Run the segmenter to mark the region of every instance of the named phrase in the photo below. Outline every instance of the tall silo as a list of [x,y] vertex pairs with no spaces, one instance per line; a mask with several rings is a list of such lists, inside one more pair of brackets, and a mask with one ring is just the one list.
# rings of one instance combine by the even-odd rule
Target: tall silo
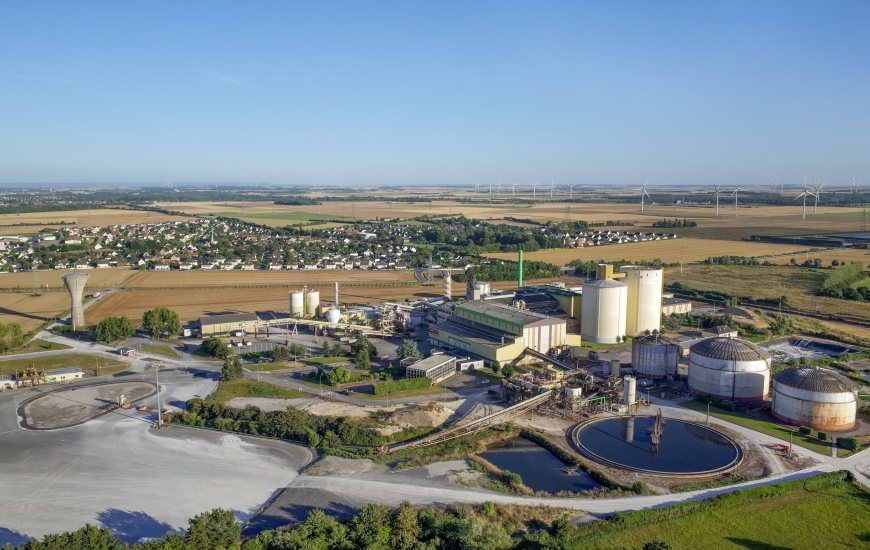
[[301,291],[293,291],[289,293],[289,311],[291,317],[304,317],[304,293]]
[[583,287],[581,311],[581,335],[584,340],[599,343],[618,343],[626,333],[626,303],[627,285],[612,279],[595,279],[583,283]]
[[688,381],[689,389],[693,392],[731,401],[752,402],[764,400],[769,392],[771,356],[768,351],[750,342],[737,338],[710,338],[691,345],[689,357]]
[[71,305],[70,309],[71,313],[70,318],[74,330],[84,327],[85,323],[82,300],[84,291],[89,275],[85,273],[79,273],[75,272],[62,276],[65,285],[69,292],[71,301]]
[[676,374],[678,359],[680,355],[680,347],[677,341],[667,336],[658,334],[636,337],[632,342],[632,366],[634,373],[641,377],[647,378],[660,379]]
[[663,270],[659,268],[642,266],[623,266],[618,270],[625,275],[624,282],[627,286],[626,329],[628,335],[634,337],[649,332],[661,330]]
[[308,290],[305,297],[306,310],[306,314],[312,316],[316,316],[318,308],[320,304],[320,292],[316,290]]
[[773,376],[773,392],[772,415],[779,420],[795,425],[801,425],[823,430],[849,430],[855,426],[858,398],[858,384],[842,375],[831,370],[812,367],[796,367],[781,371]]
[[631,405],[635,404],[636,400],[636,379],[631,376],[626,376],[623,380],[623,403],[627,405]]

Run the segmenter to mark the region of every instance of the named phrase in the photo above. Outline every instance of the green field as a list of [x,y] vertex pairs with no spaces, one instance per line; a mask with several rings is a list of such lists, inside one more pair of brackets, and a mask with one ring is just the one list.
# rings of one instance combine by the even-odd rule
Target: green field
[[413,390],[401,392],[395,392],[387,394],[377,395],[353,392],[349,395],[362,399],[376,401],[387,401],[413,397],[418,397],[440,395],[451,395],[452,393],[443,389],[434,387],[417,390]]
[[221,382],[218,388],[208,399],[209,402],[213,402],[224,403],[236,397],[284,398],[294,398],[306,396],[306,394],[297,390],[276,385],[269,383],[246,379],[241,379],[228,382]]
[[284,212],[262,213],[245,213],[241,215],[239,212],[219,212],[214,216],[225,217],[230,217],[247,220],[262,220],[291,222],[312,221],[327,221],[338,220],[351,222],[360,220],[360,218],[330,214],[322,214],[302,212]]
[[560,544],[546,547],[583,550],[639,548],[652,541],[668,542],[674,550],[721,549],[743,550],[748,549],[771,550],[840,548],[867,548],[870,543],[870,494],[855,482],[849,481],[848,472],[835,472],[805,479],[737,491],[707,500],[688,502],[669,507],[617,515],[611,520],[590,523],[567,531]]
[[311,357],[301,360],[302,364],[303,363],[311,365],[328,365],[335,364],[344,363],[348,364],[353,362],[351,358],[347,357]]
[[9,353],[9,355],[16,355],[28,353],[63,350],[68,349],[72,347],[58,342],[39,339],[30,342],[25,346]]
[[14,359],[0,362],[0,374],[11,374],[32,366],[41,371],[61,368],[80,367],[84,370],[93,370],[98,364],[100,368],[100,374],[109,373],[102,367],[124,367],[119,370],[124,370],[129,367],[128,363],[92,355],[72,353],[68,354],[59,354],[23,359]]
[[[736,411],[727,411],[711,406],[710,411],[711,416],[778,438],[788,442],[792,429],[783,425],[753,417]],[[821,442],[817,438],[801,435],[795,432],[793,440],[794,444],[824,455],[831,456],[831,444]],[[687,408],[706,413],[708,405],[694,400],[681,404]]]
[[870,277],[867,277],[852,284],[851,287],[857,289],[861,287],[866,287],[870,288]]
[[139,349],[143,352],[160,355],[173,358],[179,358],[180,356],[176,351],[169,346],[165,345],[144,345]]

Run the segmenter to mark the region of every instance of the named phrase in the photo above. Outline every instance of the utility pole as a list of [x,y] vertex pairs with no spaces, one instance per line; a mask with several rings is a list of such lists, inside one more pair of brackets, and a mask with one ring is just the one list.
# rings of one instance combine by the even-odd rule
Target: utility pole
[[162,362],[157,362],[159,363],[154,364],[155,370],[155,377],[157,388],[157,399],[158,429],[163,427],[162,415],[162,411],[160,398],[159,375],[159,370],[162,366]]
[[705,425],[709,425],[710,404],[711,403],[708,403],[706,416]]

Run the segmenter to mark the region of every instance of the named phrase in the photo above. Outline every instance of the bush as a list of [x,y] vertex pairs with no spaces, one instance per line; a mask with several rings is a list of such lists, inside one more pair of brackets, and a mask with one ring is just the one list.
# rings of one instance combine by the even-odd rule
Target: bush
[[209,338],[211,339],[204,340],[200,348],[200,352],[205,355],[212,356],[221,359],[225,359],[230,356],[231,352],[230,348],[223,341],[218,338]]
[[377,384],[373,386],[374,393],[377,395],[383,395],[389,393],[425,389],[432,386],[432,380],[426,376],[421,378],[413,378],[390,382],[386,382],[382,384]]
[[810,427],[804,426],[800,426],[799,428],[799,432],[803,435],[809,435],[812,433],[812,429]]
[[818,434],[818,439],[822,441],[826,441],[830,438],[828,433],[823,431],[819,431]]
[[636,493],[640,495],[650,494],[651,492],[650,488],[645,482],[638,481],[631,485],[631,489]]
[[838,437],[837,440],[837,445],[847,450],[856,452],[861,450],[862,447],[860,443],[857,438],[851,437]]
[[233,356],[226,359],[220,375],[220,380],[226,382],[242,378],[243,372],[240,358],[237,356]]
[[516,473],[512,472],[508,470],[503,470],[500,475],[502,481],[507,484],[512,485],[522,485],[522,479],[520,475]]

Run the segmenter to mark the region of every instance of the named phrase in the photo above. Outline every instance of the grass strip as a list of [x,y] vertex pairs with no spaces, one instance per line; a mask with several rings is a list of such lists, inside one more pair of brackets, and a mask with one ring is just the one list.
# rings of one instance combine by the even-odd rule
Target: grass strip
[[266,382],[259,382],[254,380],[244,379],[239,379],[228,382],[221,382],[217,389],[208,399],[209,402],[224,403],[236,397],[269,398],[285,398],[283,399],[302,397],[308,395],[297,390],[280,386]]

